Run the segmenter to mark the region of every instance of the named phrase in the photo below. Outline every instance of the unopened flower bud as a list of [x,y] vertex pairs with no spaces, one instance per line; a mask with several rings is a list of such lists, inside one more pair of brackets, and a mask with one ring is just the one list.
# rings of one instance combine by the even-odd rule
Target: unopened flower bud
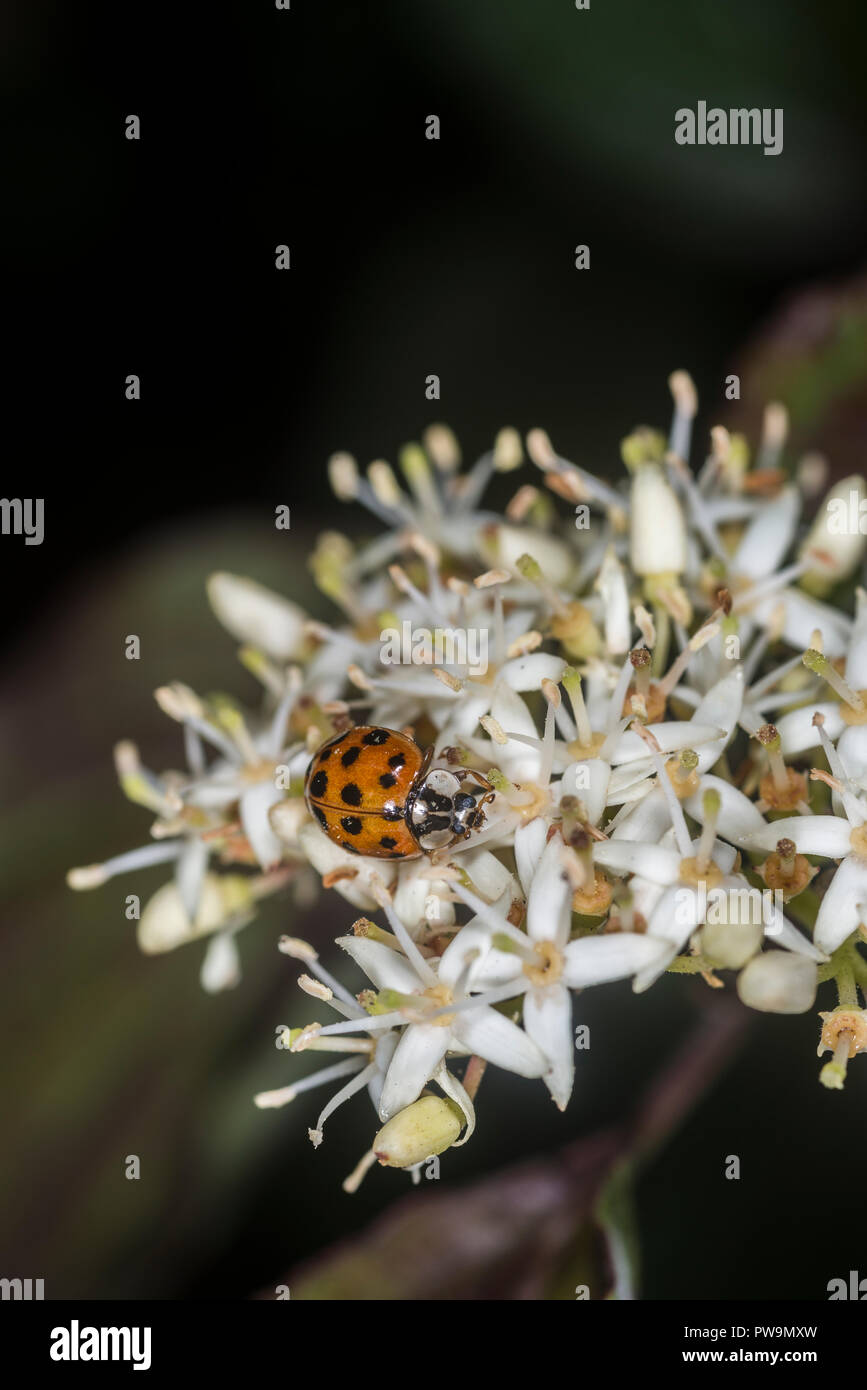
[[[763,937],[763,924],[752,920],[752,891],[738,889],[725,892],[720,888],[714,895],[713,911],[708,915],[713,918],[704,924],[700,932],[701,951],[716,967],[727,969],[740,969],[759,951]],[[743,906],[746,896],[746,912]]]
[[453,1101],[434,1094],[425,1094],[390,1119],[373,1139],[372,1149],[381,1165],[399,1168],[410,1168],[449,1148],[459,1136],[464,1120],[461,1110]]
[[494,467],[501,472],[511,471],[519,467],[523,460],[523,450],[521,438],[517,431],[510,427],[505,427],[499,431],[496,437],[493,454],[494,460]]
[[823,597],[835,584],[849,577],[858,567],[867,545],[867,534],[861,528],[861,519],[867,494],[867,482],[858,474],[845,478],[835,485],[820,504],[813,524],[801,548],[800,558],[809,562],[810,567],[800,582],[813,593]]
[[630,538],[630,558],[635,573],[642,577],[662,574],[682,575],[687,563],[686,525],[679,501],[660,466],[646,462],[633,471],[631,490]]
[[207,584],[208,596],[216,617],[236,640],[260,649],[276,661],[286,661],[301,654],[305,643],[305,614],[296,604],[250,579],[224,572],[211,574]]
[[814,961],[803,955],[780,951],[768,951],[753,958],[739,975],[737,985],[738,993],[743,1003],[752,1008],[767,1012],[788,1014],[803,1013],[811,1007],[815,999],[817,984],[817,967]]
[[165,883],[145,905],[137,931],[138,946],[145,954],[157,954],[171,950],[184,943],[207,935],[221,927],[232,917],[250,911],[254,901],[250,879],[239,875],[225,875],[207,874],[203,880],[195,921],[190,921],[179,890],[174,882]]

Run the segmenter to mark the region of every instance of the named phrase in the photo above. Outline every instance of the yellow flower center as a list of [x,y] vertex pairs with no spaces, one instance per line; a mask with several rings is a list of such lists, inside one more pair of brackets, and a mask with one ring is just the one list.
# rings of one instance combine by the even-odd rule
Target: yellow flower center
[[553,941],[543,941],[535,945],[536,963],[525,963],[523,967],[524,972],[533,985],[538,986],[550,985],[559,981],[563,967],[563,957],[562,953]]

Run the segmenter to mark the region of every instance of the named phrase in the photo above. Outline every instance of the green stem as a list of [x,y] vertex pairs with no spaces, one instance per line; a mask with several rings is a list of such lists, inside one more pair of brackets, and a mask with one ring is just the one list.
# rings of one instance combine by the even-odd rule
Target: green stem
[[653,603],[653,615],[656,632],[656,640],[653,652],[652,665],[652,676],[656,679],[660,679],[665,672],[670,642],[670,617],[667,609],[658,603]]
[[839,1007],[847,1009],[858,1009],[859,1005],[858,994],[852,962],[850,956],[839,961],[835,977],[838,989]]

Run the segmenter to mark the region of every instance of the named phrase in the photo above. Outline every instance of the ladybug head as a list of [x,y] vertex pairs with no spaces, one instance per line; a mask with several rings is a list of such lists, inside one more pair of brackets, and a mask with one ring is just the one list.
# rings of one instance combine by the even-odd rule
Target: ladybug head
[[446,847],[458,839],[462,839],[484,822],[485,816],[478,802],[485,797],[484,790],[462,774],[436,767],[427,773],[420,784],[409,810],[408,820],[410,828],[420,847],[427,852]]

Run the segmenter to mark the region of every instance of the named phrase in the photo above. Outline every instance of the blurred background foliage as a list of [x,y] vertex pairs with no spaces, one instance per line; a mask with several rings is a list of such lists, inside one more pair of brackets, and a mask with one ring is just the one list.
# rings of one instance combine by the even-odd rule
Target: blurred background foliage
[[[790,406],[796,449],[825,449],[837,474],[863,468],[866,406],[863,10],[846,3],[602,4],[385,0],[371,7],[295,0],[291,10],[93,6],[84,12],[20,2],[10,8],[0,91],[13,131],[7,228],[11,259],[34,307],[16,327],[6,395],[22,440],[7,464],[7,495],[46,495],[46,543],[29,549],[6,537],[8,645],[0,679],[2,822],[0,1274],[45,1277],[48,1296],[244,1297],[288,1278],[298,1297],[401,1297],[387,1270],[439,1232],[441,1261],[420,1261],[403,1297],[569,1297],[584,1273],[598,1295],[611,1287],[603,1201],[613,1171],[621,1185],[658,1077],[674,1075],[709,1002],[701,982],[666,979],[640,999],[615,986],[584,995],[576,1015],[593,1033],[567,1116],[558,1117],[541,1087],[489,1072],[480,1094],[478,1135],[443,1160],[439,1187],[378,1169],[352,1199],[338,1185],[370,1140],[373,1115],[362,1098],[338,1114],[316,1154],[305,1137],[318,1098],[260,1114],[250,1097],[302,1069],[272,1045],[277,1023],[307,1021],[276,938],[286,930],[325,943],[353,914],[336,896],[302,916],[278,899],[240,937],[245,979],[236,992],[209,999],[198,988],[199,946],[150,960],[139,956],[123,897],[160,886],[160,868],[82,896],[66,891],[64,870],[144,842],[149,817],[120,799],[110,763],[113,742],[132,735],[155,768],[177,764],[181,746],[150,693],[169,678],[256,698],[205,603],[204,580],[215,567],[248,573],[329,617],[305,566],[317,529],[366,525],[330,500],[322,463],[334,448],[387,457],[434,418],[447,419],[473,457],[503,423],[546,426],[563,454],[604,473],[617,469],[617,441],[637,422],[667,422],[666,373],[689,367],[703,399],[697,439],[711,423],[754,427],[769,395]],[[690,1075],[623,1208],[641,1243],[640,1289],[646,1297],[824,1297],[827,1280],[858,1266],[867,1219],[840,1156],[861,1152],[865,1079],[856,1065],[842,1097],[816,1085],[815,1018],[750,1019],[735,1061],[718,1076],[738,1030],[722,1025],[700,1084]],[[771,159],[754,149],[683,149],[673,143],[674,109],[698,102],[784,108],[785,152]],[[427,373],[441,374],[443,399],[434,409],[423,397]],[[542,1238],[560,1202],[566,1246]],[[125,114],[142,114],[142,143],[122,139]],[[127,372],[142,373],[142,401],[122,401]],[[291,244],[292,272],[273,272],[273,247]],[[728,372],[742,373],[742,401],[724,402]],[[573,270],[575,244],[591,245],[591,271]],[[126,633],[142,637],[142,661],[123,659]],[[293,509],[289,534],[271,525],[278,502]],[[441,142],[422,138],[427,113],[441,115]],[[726,1155],[741,1156],[742,1181],[724,1180]],[[140,1155],[141,1181],[124,1178],[126,1155]],[[358,1235],[358,1250],[321,1251]]]

